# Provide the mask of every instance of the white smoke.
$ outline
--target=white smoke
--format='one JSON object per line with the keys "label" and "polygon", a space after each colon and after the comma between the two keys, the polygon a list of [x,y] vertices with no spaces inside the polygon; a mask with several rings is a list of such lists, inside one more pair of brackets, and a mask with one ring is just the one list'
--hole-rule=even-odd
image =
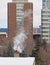
{"label": "white smoke", "polygon": [[[20,29],[20,26],[18,30],[17,28],[17,33],[15,38],[14,36],[14,42],[13,40],[14,44],[14,50],[20,52],[18,53],[22,53],[22,51],[23,51],[25,47],[25,43],[27,36],[26,34],[23,26],[22,25]],[[27,17],[30,19],[32,17],[29,15],[33,14],[32,9],[30,9],[24,12],[24,18]],[[27,32],[27,34],[28,34],[28,33]]]}
{"label": "white smoke", "polygon": [[27,37],[24,30],[21,30],[19,33],[19,35],[18,33],[14,39],[14,50],[20,52],[18,53],[22,53],[23,49],[24,51],[25,45],[25,41]]}

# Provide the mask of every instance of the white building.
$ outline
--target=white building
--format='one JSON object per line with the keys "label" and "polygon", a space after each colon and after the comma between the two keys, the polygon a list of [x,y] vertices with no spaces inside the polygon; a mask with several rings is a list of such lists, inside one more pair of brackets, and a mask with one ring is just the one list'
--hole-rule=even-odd
{"label": "white building", "polygon": [[41,15],[41,19],[42,31],[42,39],[45,39],[47,43],[50,43],[50,0],[42,0],[42,8]]}

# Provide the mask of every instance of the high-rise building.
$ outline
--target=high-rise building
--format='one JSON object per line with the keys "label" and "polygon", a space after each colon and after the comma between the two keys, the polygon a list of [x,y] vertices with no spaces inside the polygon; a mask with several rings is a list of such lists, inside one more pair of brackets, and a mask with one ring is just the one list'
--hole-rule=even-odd
{"label": "high-rise building", "polygon": [[[8,37],[10,38],[14,37],[22,31],[25,30],[27,37],[27,38],[25,42],[26,45],[25,50],[28,55],[30,55],[31,51],[32,53],[33,43],[33,3],[27,2],[27,0],[13,0],[13,2],[8,3]],[[20,2],[17,2],[18,1]]]}
{"label": "high-rise building", "polygon": [[42,0],[42,8],[45,9],[50,9],[50,0]]}
{"label": "high-rise building", "polygon": [[50,0],[42,0],[42,8],[41,15],[41,19],[42,31],[42,39],[45,39],[47,43],[50,43]]}

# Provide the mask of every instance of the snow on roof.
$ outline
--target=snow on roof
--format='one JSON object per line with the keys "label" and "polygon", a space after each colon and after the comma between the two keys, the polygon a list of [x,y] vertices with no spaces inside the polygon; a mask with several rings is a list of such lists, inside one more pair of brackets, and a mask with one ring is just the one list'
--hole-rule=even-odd
{"label": "snow on roof", "polygon": [[26,58],[22,57],[19,57],[15,58],[0,58],[0,64],[3,65],[35,65],[35,58],[33,57],[24,57]]}

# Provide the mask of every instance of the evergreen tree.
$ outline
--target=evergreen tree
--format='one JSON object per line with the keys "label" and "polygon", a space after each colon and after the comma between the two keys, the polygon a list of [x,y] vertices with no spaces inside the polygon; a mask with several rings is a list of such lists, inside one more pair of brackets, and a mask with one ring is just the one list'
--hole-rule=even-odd
{"label": "evergreen tree", "polygon": [[35,57],[35,58],[36,63],[35,61],[36,65],[40,65],[41,62],[39,61],[41,61],[39,53],[39,50],[41,45],[41,41],[37,39],[36,40],[36,41],[34,49],[33,48],[31,57]]}
{"label": "evergreen tree", "polygon": [[7,51],[7,57],[14,57],[14,51],[11,45],[11,43],[9,43]]}
{"label": "evergreen tree", "polygon": [[34,65],[42,65],[42,60],[40,55],[40,51],[39,53],[40,50],[40,47],[43,47],[47,52],[46,45],[47,44],[45,40],[42,40],[42,43],[41,40],[36,39],[35,47],[32,51],[32,53],[31,57],[35,57],[35,62],[36,64]]}
{"label": "evergreen tree", "polygon": [[27,57],[27,56],[24,51],[21,53],[20,52],[20,57]]}
{"label": "evergreen tree", "polygon": [[47,44],[45,40],[45,38],[42,42],[42,45],[43,47],[46,51],[47,53]]}

